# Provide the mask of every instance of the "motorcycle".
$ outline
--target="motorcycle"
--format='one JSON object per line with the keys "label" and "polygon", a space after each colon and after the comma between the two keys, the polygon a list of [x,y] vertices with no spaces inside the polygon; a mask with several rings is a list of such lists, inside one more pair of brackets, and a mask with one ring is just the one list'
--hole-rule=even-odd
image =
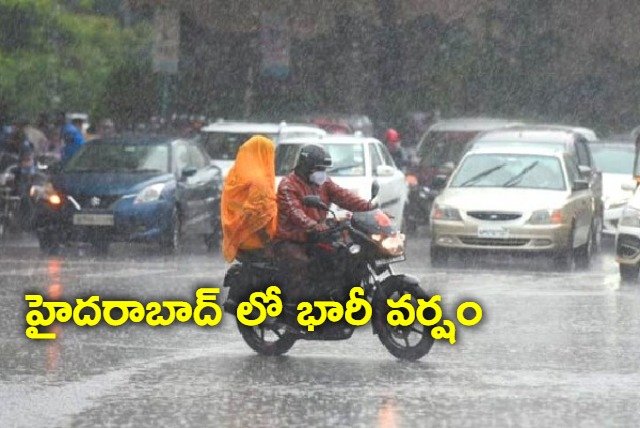
{"label": "motorcycle", "polygon": [[[328,219],[329,230],[312,238],[309,244],[309,254],[312,258],[309,277],[318,279],[314,285],[306,284],[311,296],[341,303],[346,301],[350,289],[357,286],[363,293],[363,297],[371,306],[371,327],[387,350],[398,359],[417,360],[427,354],[433,345],[432,328],[417,323],[406,327],[390,325],[387,321],[389,310],[387,299],[397,300],[409,293],[412,306],[417,307],[418,299],[430,299],[415,277],[394,273],[391,265],[405,260],[404,247],[404,236],[393,227],[388,216],[379,209],[366,212],[353,213],[349,218],[338,220],[333,212],[316,195],[304,197],[303,203],[307,206],[333,213],[333,218]],[[237,320],[237,326],[245,342],[260,355],[280,355],[286,353],[297,340],[345,340],[351,337],[356,327],[344,321],[325,323],[310,331],[299,323],[295,304],[288,303],[284,292],[282,313],[255,326],[248,326]],[[226,312],[236,314],[238,306],[235,302],[244,302],[252,292],[264,290],[286,277],[275,262],[269,259],[256,260],[245,260],[233,265],[226,273],[223,286],[229,288],[228,299],[223,306]],[[377,193],[377,182],[372,187],[372,199]]]}

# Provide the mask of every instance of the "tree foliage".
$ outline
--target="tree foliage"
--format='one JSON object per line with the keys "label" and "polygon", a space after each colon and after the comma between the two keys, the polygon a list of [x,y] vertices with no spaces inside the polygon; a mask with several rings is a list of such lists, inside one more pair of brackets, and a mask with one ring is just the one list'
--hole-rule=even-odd
{"label": "tree foliage", "polygon": [[150,28],[142,24],[131,28],[123,29],[116,18],[92,14],[93,1],[21,0],[0,0],[0,104],[4,104],[12,115],[33,115],[38,112],[56,110],[85,111],[95,115],[108,115],[103,100],[106,92],[112,97],[131,95],[131,87],[108,87],[114,73],[122,73],[122,69],[143,67],[149,64],[150,40]]}

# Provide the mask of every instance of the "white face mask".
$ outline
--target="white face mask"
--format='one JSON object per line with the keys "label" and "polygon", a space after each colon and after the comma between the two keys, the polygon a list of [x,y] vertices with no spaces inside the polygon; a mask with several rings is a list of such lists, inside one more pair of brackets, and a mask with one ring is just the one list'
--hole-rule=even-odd
{"label": "white face mask", "polygon": [[309,177],[309,179],[311,182],[316,184],[320,186],[320,185],[324,184],[327,179],[327,175],[326,171],[316,171],[312,173],[311,173]]}

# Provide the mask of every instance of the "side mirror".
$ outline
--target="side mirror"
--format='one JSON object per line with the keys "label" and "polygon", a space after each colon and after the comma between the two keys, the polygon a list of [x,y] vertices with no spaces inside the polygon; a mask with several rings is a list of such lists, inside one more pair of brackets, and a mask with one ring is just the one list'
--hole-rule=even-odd
{"label": "side mirror", "polygon": [[638,184],[634,182],[626,182],[621,184],[621,189],[624,191],[628,191],[632,192],[636,190]]}
{"label": "side mirror", "polygon": [[392,166],[388,165],[378,165],[376,169],[375,173],[377,176],[386,177],[393,176],[395,172],[395,170]]}
{"label": "side mirror", "polygon": [[592,172],[592,168],[588,166],[584,165],[580,165],[578,168],[580,172],[584,177],[588,177],[590,176]]}
{"label": "side mirror", "polygon": [[439,174],[434,177],[432,181],[432,187],[437,189],[438,188],[442,188],[446,186],[447,180],[447,176],[445,175]]}
{"label": "side mirror", "polygon": [[380,188],[379,184],[376,179],[372,182],[371,189],[371,199],[369,200],[372,200],[378,195]]}
{"label": "side mirror", "polygon": [[589,182],[586,180],[580,180],[580,179],[574,181],[572,189],[575,192],[579,191],[588,190],[589,188]]}
{"label": "side mirror", "polygon": [[185,178],[191,177],[195,175],[197,172],[198,171],[197,168],[190,166],[186,166],[181,172],[181,176]]}
{"label": "side mirror", "polygon": [[303,197],[303,203],[305,206],[323,210],[328,211],[329,211],[329,209],[324,203],[318,195],[310,195]]}

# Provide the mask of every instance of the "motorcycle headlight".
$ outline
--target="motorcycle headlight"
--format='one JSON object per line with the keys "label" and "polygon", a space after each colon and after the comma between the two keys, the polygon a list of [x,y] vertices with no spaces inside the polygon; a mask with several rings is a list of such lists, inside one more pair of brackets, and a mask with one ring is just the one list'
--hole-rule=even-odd
{"label": "motorcycle headlight", "polygon": [[165,183],[154,184],[149,186],[145,188],[138,194],[134,200],[133,204],[146,203],[156,201],[160,198],[161,194],[165,187]]}
{"label": "motorcycle headlight", "polygon": [[404,247],[405,235],[400,233],[395,233],[392,235],[387,235],[375,234],[370,237],[375,241],[378,242],[381,248],[387,253],[392,256],[401,256],[404,252]]}
{"label": "motorcycle headlight", "polygon": [[528,222],[528,224],[537,225],[561,224],[563,219],[561,210],[538,210],[533,212]]}
{"label": "motorcycle headlight", "polygon": [[627,206],[623,211],[621,219],[619,224],[620,226],[640,228],[640,210]]}
{"label": "motorcycle headlight", "polygon": [[458,221],[462,220],[458,209],[452,207],[448,207],[435,204],[432,210],[431,218],[437,220]]}
{"label": "motorcycle headlight", "polygon": [[51,183],[48,182],[43,185],[35,185],[31,186],[30,191],[30,197],[40,200],[44,200],[48,202],[52,205],[59,205],[62,203],[62,199],[60,195],[56,191]]}

